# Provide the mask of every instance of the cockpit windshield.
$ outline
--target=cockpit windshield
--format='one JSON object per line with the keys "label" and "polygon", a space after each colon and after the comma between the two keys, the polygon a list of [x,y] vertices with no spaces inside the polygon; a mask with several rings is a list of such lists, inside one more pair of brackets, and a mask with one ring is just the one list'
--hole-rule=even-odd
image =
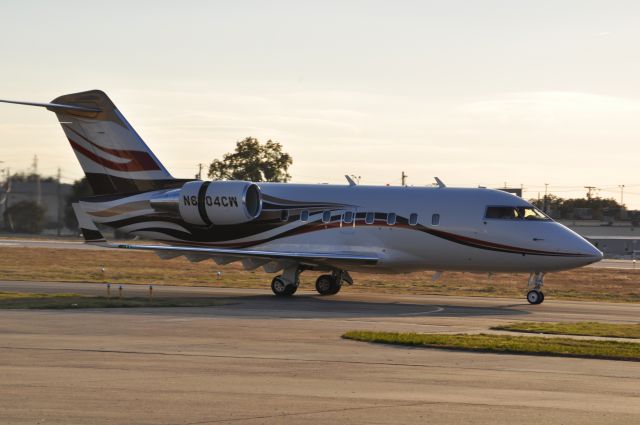
{"label": "cockpit windshield", "polygon": [[485,218],[490,219],[520,220],[537,221],[549,221],[550,219],[548,216],[538,209],[534,207],[491,206],[488,206],[486,211]]}

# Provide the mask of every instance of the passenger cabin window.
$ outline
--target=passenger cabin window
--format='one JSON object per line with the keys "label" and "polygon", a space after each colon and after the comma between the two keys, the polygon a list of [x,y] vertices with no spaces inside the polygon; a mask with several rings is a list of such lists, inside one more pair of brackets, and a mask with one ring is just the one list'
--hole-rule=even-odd
{"label": "passenger cabin window", "polygon": [[322,217],[322,222],[325,223],[329,223],[331,219],[331,211],[324,211]]}
{"label": "passenger cabin window", "polygon": [[375,214],[371,212],[367,212],[365,218],[365,223],[368,224],[373,224],[375,219]]}
{"label": "passenger cabin window", "polygon": [[396,214],[394,213],[389,213],[387,216],[387,224],[390,225],[395,225],[396,221]]}
{"label": "passenger cabin window", "polygon": [[432,215],[432,222],[431,220],[432,225],[436,226],[439,225],[440,218],[440,214],[436,213]]}
{"label": "passenger cabin window", "polygon": [[416,213],[411,213],[409,219],[409,225],[414,226],[417,224],[418,220],[418,214]]}
{"label": "passenger cabin window", "polygon": [[489,206],[486,210],[485,218],[490,219],[515,220],[542,221],[549,221],[550,219],[546,214],[534,207],[522,207],[500,206]]}
{"label": "passenger cabin window", "polygon": [[307,210],[303,210],[301,213],[300,217],[301,221],[306,222],[309,220],[309,211]]}
{"label": "passenger cabin window", "polygon": [[281,213],[281,221],[288,221],[289,219],[289,211],[287,210],[282,210]]}
{"label": "passenger cabin window", "polygon": [[343,216],[343,222],[346,223],[352,223],[354,215],[352,211],[345,211],[344,215]]}

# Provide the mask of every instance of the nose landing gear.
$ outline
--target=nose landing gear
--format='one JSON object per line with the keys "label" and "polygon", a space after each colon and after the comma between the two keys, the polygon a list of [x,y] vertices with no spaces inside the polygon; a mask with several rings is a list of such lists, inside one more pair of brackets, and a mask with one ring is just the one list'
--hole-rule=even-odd
{"label": "nose landing gear", "polygon": [[544,277],[544,273],[537,272],[530,275],[528,283],[528,287],[533,289],[528,292],[526,297],[528,302],[533,305],[541,304],[544,300],[544,294],[541,289],[543,285]]}

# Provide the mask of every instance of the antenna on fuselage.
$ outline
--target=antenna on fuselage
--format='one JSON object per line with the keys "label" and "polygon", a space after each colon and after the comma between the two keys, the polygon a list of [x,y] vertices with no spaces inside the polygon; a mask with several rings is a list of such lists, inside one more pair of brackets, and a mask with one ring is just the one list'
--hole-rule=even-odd
{"label": "antenna on fuselage", "polygon": [[345,175],[345,177],[348,182],[349,186],[356,186],[357,184],[349,175]]}
{"label": "antenna on fuselage", "polygon": [[435,180],[439,188],[443,188],[447,187],[442,180],[438,177],[434,177]]}

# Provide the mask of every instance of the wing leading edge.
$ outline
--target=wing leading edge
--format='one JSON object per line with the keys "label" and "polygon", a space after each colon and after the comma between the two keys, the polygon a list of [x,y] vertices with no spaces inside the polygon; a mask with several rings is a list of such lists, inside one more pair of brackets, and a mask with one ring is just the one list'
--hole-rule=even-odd
{"label": "wing leading edge", "polygon": [[378,263],[380,257],[369,254],[343,253],[303,252],[290,252],[244,249],[235,249],[202,247],[159,245],[115,244],[110,244],[111,247],[123,249],[143,250],[154,251],[160,255],[164,253],[177,256],[191,254],[209,256],[213,258],[218,257],[231,257],[240,259],[247,258],[281,261],[286,260],[297,262],[322,265],[326,265],[338,263],[342,264],[347,263],[365,265],[374,265]]}

